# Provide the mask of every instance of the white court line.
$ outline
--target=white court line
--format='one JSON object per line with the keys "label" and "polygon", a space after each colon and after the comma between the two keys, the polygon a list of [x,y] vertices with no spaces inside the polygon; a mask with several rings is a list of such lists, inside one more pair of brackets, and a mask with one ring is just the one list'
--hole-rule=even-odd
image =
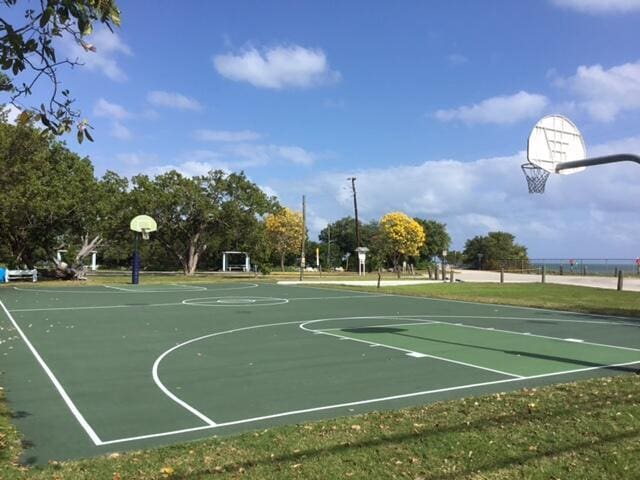
{"label": "white court line", "polygon": [[571,374],[594,370],[627,366],[640,363],[640,359],[633,362],[598,366],[564,371],[518,378],[511,378],[486,382],[422,391],[350,402],[328,405],[279,413],[227,422],[218,423],[214,426],[208,426],[196,427],[117,439],[102,442],[102,445],[107,445],[168,436],[199,431],[255,422],[283,417],[334,409],[356,406],[428,395],[466,389],[470,389],[506,383],[521,382],[541,378]]}
{"label": "white court line", "polygon": [[[410,317],[416,318],[415,323],[405,324],[373,325],[358,328],[393,327],[399,326],[424,325],[443,325],[454,326],[464,328],[469,328],[493,332],[504,333],[523,336],[540,338],[563,342],[567,342],[609,348],[640,352],[640,349],[629,347],[591,342],[582,339],[568,338],[562,338],[550,336],[534,334],[527,332],[518,332],[490,327],[483,327],[459,323],[447,322],[428,320],[428,318],[445,317],[445,316],[415,315]],[[323,329],[319,331],[311,330],[320,333],[324,331],[334,331],[343,330],[344,326],[328,329]],[[505,318],[503,317],[470,317],[473,318]],[[455,315],[454,318],[460,318]],[[425,318],[424,322],[421,318]]]}
{"label": "white court line", "polygon": [[[563,342],[568,342],[575,341],[575,339],[566,339],[557,337],[512,331],[508,330],[493,328],[489,328],[459,323],[445,322],[436,322],[445,325],[449,325],[464,328],[468,328],[509,334],[548,339]],[[605,344],[581,340],[580,344],[618,349],[631,351],[640,352],[640,349],[636,348]],[[424,316],[428,318],[428,315]]]}
{"label": "white court line", "polygon": [[90,290],[94,287],[71,287],[67,290],[58,290],[46,288],[23,288],[14,286],[13,289],[19,291],[33,293],[69,293],[92,294],[94,293],[99,294],[114,294],[110,291],[105,291],[104,289],[98,290]]}
{"label": "white court line", "polygon": [[[562,338],[550,336],[534,334],[527,332],[519,332],[489,327],[483,327],[458,323],[430,320],[430,318],[471,318],[500,319],[504,318],[511,319],[521,319],[521,317],[487,317],[465,316],[426,315],[411,315],[405,317],[412,318],[416,318],[416,321],[422,322],[421,318],[425,319],[427,325],[436,324],[454,326],[464,328],[469,328],[488,331],[531,337],[535,337],[553,340],[563,342],[572,342],[587,345],[634,351],[640,352],[640,349],[634,348],[586,341],[582,339],[566,338]],[[614,324],[617,325],[625,325],[623,324]],[[394,326],[389,324],[389,327]]]}
{"label": "white court line", "polygon": [[367,325],[359,327],[340,327],[330,328],[319,330],[314,331],[314,333],[321,334],[321,332],[340,331],[346,328],[383,328],[388,327],[388,328],[405,326],[430,325],[439,325],[443,322],[427,321],[422,321],[417,319],[411,323],[400,323],[377,325]]}
{"label": "white court line", "polygon": [[[377,342],[371,342],[366,340],[354,338],[348,336],[340,335],[321,330],[317,330],[306,328],[306,324],[315,323],[328,320],[312,320],[300,324],[299,328],[312,333],[319,333],[321,334],[349,340],[370,345],[374,345],[406,353],[415,353],[415,351],[398,347],[388,345]],[[517,378],[524,378],[523,376],[499,370],[447,358],[423,353],[426,357],[446,362],[457,364],[477,369],[488,371],[499,374]]]}
{"label": "white court line", "polygon": [[301,323],[299,320],[292,322],[283,322],[271,324],[243,327],[236,329],[205,335],[191,339],[176,345],[162,353],[155,361],[152,368],[152,376],[153,380],[163,393],[187,410],[202,420],[210,426],[218,425],[214,421],[175,395],[168,389],[165,386],[160,379],[158,373],[158,369],[161,362],[165,357],[174,351],[182,347],[198,341],[226,334],[255,329],[275,326],[297,324]]}
{"label": "white court line", "polygon": [[[93,306],[58,307],[42,308],[34,308],[12,309],[11,312],[36,312],[40,311],[75,310],[86,310],[99,309],[122,308],[150,307],[169,306],[176,306],[183,305],[185,301],[180,302],[151,304],[129,305],[115,305]],[[356,298],[359,296],[345,296],[341,297],[318,297],[313,299],[321,299],[319,300],[330,299]],[[231,297],[200,297],[196,299],[188,299],[184,301],[195,300],[205,300],[208,298],[233,298]],[[302,298],[284,299],[281,300],[288,300],[281,305],[293,300],[308,300],[311,298]],[[235,306],[240,307],[244,305],[223,305],[226,306]],[[93,293],[112,293],[110,292],[90,292]],[[252,287],[242,287],[245,288],[254,288]],[[251,297],[254,298],[263,298],[261,297]],[[200,305],[203,306],[212,306],[210,305]]]}
{"label": "white court line", "polygon": [[[124,288],[104,285],[96,285],[96,287],[100,287],[102,290],[90,290],[91,287],[71,287],[68,289],[63,289],[59,290],[46,288],[40,288],[36,287],[32,288],[12,287],[14,290],[35,293],[53,293],[104,294],[114,294],[112,290],[121,291],[127,293],[162,293],[188,291],[186,290],[182,290],[142,291],[128,290]],[[223,287],[213,287],[213,288],[196,285],[172,283],[171,285],[185,286],[186,287],[192,286],[204,290],[188,290],[191,291],[217,291],[238,290],[245,289],[256,288],[260,285],[253,283],[247,283],[241,286]],[[110,291],[104,291],[105,287]]]}
{"label": "white court line", "polygon": [[43,369],[72,413],[96,446],[104,444],[93,429],[88,423],[72,401],[63,387],[35,348],[29,340],[5,306],[0,300],[0,306],[19,334],[29,349]]}
{"label": "white court line", "polygon": [[208,289],[206,287],[198,286],[184,286],[184,288],[176,289],[164,289],[160,288],[155,290],[151,289],[145,289],[144,285],[140,290],[133,286],[131,287],[123,287],[107,285],[102,285],[106,288],[112,289],[124,292],[140,294],[141,293],[175,293],[184,292],[201,291],[205,291]]}
{"label": "white court line", "polygon": [[384,294],[371,294],[369,295],[357,295],[341,296],[319,297],[305,297],[289,298],[290,301],[299,300],[323,300],[344,299],[365,298],[369,298],[384,297],[388,295]]}
{"label": "white court line", "polygon": [[11,312],[30,312],[47,311],[70,310],[83,310],[102,309],[125,308],[148,307],[171,306],[175,306],[182,305],[182,303],[177,303],[172,303],[149,304],[129,305],[121,305],[99,306],[92,306],[62,307],[40,308],[12,309]]}
{"label": "white court line", "polygon": [[[202,287],[206,290],[211,292],[220,291],[228,291],[248,289],[255,288],[259,287],[259,285],[254,283],[248,283],[244,284],[240,284],[240,286],[222,287]],[[183,286],[190,286],[190,284],[173,283],[172,285]],[[210,285],[216,285],[214,284],[207,284]]]}

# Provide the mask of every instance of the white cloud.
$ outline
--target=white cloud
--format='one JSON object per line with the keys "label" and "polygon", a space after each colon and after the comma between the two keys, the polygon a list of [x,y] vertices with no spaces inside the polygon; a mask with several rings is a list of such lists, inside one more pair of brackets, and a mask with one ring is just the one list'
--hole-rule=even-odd
{"label": "white cloud", "polygon": [[592,157],[597,156],[602,156],[619,153],[631,153],[640,154],[640,134],[639,136],[629,137],[615,140],[594,146],[593,148],[589,148],[588,156]]}
{"label": "white cloud", "polygon": [[278,46],[264,49],[260,51],[253,47],[247,49],[237,54],[230,53],[217,55],[213,58],[214,66],[219,74],[231,80],[247,82],[257,87],[277,89],[290,88],[306,88],[335,82],[340,79],[340,73],[331,70],[325,53],[320,49],[309,49],[295,45],[290,46]]}
{"label": "white cloud", "polygon": [[274,189],[267,185],[258,185],[259,187],[267,196],[272,197],[279,197],[278,192]]}
{"label": "white cloud", "polygon": [[[212,170],[222,170],[226,172],[238,171],[250,167],[254,168],[272,166],[278,164],[293,164],[307,166],[314,162],[316,156],[300,147],[293,146],[265,145],[232,142],[223,144],[220,150],[197,149],[186,152],[178,156],[175,161],[168,164],[151,166],[144,171],[150,174],[155,175],[172,170],[176,170],[187,176],[203,175]],[[130,163],[139,158],[135,153],[123,158],[128,159]],[[275,195],[275,190],[270,190]]]}
{"label": "white cloud", "polygon": [[98,70],[112,80],[122,82],[127,80],[127,76],[118,63],[117,58],[119,54],[131,56],[132,52],[129,46],[123,42],[119,35],[110,31],[105,28],[99,28],[91,35],[86,38],[86,42],[95,47],[95,51],[87,51],[68,36],[62,38],[62,43],[70,60],[76,60],[83,64],[86,69],[93,71]]}
{"label": "white cloud", "polygon": [[478,123],[511,124],[524,120],[538,117],[550,102],[545,96],[538,94],[533,94],[521,91],[513,95],[492,97],[470,106],[462,106],[454,109],[438,110],[434,115],[439,121],[451,121],[458,120],[469,124]]}
{"label": "white cloud", "polygon": [[[637,214],[637,200],[640,196],[640,168],[630,162],[587,168],[584,172],[568,176],[553,175],[548,179],[545,195],[529,195],[520,164],[526,161],[524,151],[513,155],[462,162],[454,160],[427,161],[419,165],[399,165],[358,171],[314,172],[313,177],[296,182],[271,180],[269,184],[280,193],[283,204],[298,208],[299,194],[306,193],[310,211],[309,222],[313,236],[327,224],[322,219],[334,220],[353,213],[352,199],[346,177],[357,176],[359,214],[363,221],[377,220],[388,211],[401,210],[411,215],[445,222],[454,240],[453,249],[462,249],[467,239],[499,229],[513,233],[517,241],[527,246],[531,257],[548,257],[633,258],[637,257],[637,233],[640,229],[640,218]],[[613,153],[640,153],[640,135],[590,147],[591,153],[598,155]]]}
{"label": "white cloud", "polygon": [[243,142],[257,140],[261,138],[262,134],[248,130],[236,131],[232,131],[210,130],[203,129],[195,131],[195,137],[199,140],[217,142]]}
{"label": "white cloud", "polygon": [[95,104],[93,110],[94,115],[98,117],[104,117],[111,118],[117,120],[122,120],[131,117],[131,113],[126,110],[123,106],[113,103],[109,102],[103,98],[100,98]]}
{"label": "white cloud", "polygon": [[111,132],[112,136],[120,140],[129,140],[133,138],[132,132],[125,126],[119,122],[115,121],[113,124]]}
{"label": "white cloud", "polygon": [[191,160],[175,164],[170,164],[154,166],[146,169],[146,173],[152,176],[161,175],[173,170],[177,171],[184,176],[190,177],[207,175],[211,170],[222,170],[227,173],[233,171],[220,164],[203,161]]}
{"label": "white cloud", "polygon": [[590,14],[614,14],[631,12],[636,11],[640,11],[640,0],[551,0],[551,3],[560,7]]}
{"label": "white cloud", "polygon": [[448,61],[451,65],[456,66],[463,65],[469,61],[468,57],[465,56],[460,54],[451,54],[446,57]]}
{"label": "white cloud", "polygon": [[2,111],[4,114],[6,111],[7,117],[7,123],[14,125],[16,124],[18,116],[23,112],[15,106],[11,104],[8,104],[3,106]]}
{"label": "white cloud", "polygon": [[290,163],[298,165],[309,166],[315,162],[315,155],[301,147],[295,146],[267,145],[240,143],[242,144],[233,144],[226,148],[221,153],[231,160],[240,168],[251,166],[264,166],[279,162]]}
{"label": "white cloud", "polygon": [[633,63],[628,63],[605,69],[600,65],[584,66],[579,66],[575,75],[565,79],[557,78],[554,83],[558,86],[566,88],[573,94],[577,96],[577,106],[587,111],[593,119],[605,122],[611,122],[622,112],[640,109],[640,61]]}
{"label": "white cloud", "polygon": [[275,146],[273,145],[268,147],[276,156],[295,164],[309,166],[314,163],[314,156],[299,146]]}
{"label": "white cloud", "polygon": [[202,109],[202,105],[196,100],[179,93],[162,91],[152,91],[147,94],[147,101],[155,106],[185,110],[190,110],[194,111]]}
{"label": "white cloud", "polygon": [[150,163],[158,161],[158,156],[154,154],[145,153],[139,152],[135,153],[131,152],[132,153],[121,153],[116,155],[116,159],[120,162],[128,166],[136,166]]}

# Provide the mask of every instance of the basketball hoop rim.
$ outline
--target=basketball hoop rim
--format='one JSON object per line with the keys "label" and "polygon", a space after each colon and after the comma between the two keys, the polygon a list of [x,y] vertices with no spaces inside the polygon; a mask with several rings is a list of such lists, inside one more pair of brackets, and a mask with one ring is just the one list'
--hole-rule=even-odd
{"label": "basketball hoop rim", "polygon": [[542,195],[545,191],[546,182],[549,177],[551,172],[531,162],[527,162],[520,165],[526,179],[528,188],[530,194],[538,193]]}

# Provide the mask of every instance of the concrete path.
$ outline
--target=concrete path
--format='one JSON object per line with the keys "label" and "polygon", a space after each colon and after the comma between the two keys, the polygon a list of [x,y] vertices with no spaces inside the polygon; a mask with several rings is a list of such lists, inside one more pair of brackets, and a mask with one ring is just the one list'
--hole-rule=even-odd
{"label": "concrete path", "polygon": [[[609,289],[615,290],[617,286],[617,278],[610,276],[588,276],[552,275],[546,274],[546,282],[551,283]],[[500,272],[455,269],[454,279],[469,282],[500,283]],[[286,285],[307,284],[334,284],[350,286],[377,286],[377,280],[337,280],[332,280],[279,281],[278,284]],[[505,273],[505,283],[541,283],[541,275],[527,274]],[[435,283],[442,283],[442,281],[423,279],[419,275],[416,279],[382,280],[381,286],[413,285]],[[623,290],[640,292],[640,278],[636,277],[624,278]]]}
{"label": "concrete path", "polygon": [[[612,276],[583,276],[561,275],[552,275],[546,274],[546,281],[548,283],[592,287],[596,288],[617,289],[617,278]],[[491,271],[463,270],[456,270],[454,278],[467,282],[483,282],[498,283],[500,280],[500,273]],[[537,283],[541,282],[541,275],[509,273],[505,273],[505,283]],[[628,277],[623,279],[623,290],[640,292],[640,278],[636,277]]]}

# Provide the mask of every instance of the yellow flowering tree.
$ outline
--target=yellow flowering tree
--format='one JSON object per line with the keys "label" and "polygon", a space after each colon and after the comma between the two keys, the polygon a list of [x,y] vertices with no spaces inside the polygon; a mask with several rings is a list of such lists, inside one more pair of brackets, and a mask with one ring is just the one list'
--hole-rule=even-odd
{"label": "yellow flowering tree", "polygon": [[287,254],[298,252],[301,249],[303,237],[303,221],[301,212],[294,212],[287,208],[285,208],[280,211],[266,217],[265,226],[269,242],[271,246],[280,256],[281,269],[284,271],[284,261]]}
{"label": "yellow flowering tree", "polygon": [[425,244],[426,236],[423,227],[412,218],[401,212],[392,212],[383,216],[380,222],[380,241],[384,252],[390,256],[393,261],[394,269],[399,273],[398,264],[400,259],[405,256],[415,256],[419,255],[420,248]]}

